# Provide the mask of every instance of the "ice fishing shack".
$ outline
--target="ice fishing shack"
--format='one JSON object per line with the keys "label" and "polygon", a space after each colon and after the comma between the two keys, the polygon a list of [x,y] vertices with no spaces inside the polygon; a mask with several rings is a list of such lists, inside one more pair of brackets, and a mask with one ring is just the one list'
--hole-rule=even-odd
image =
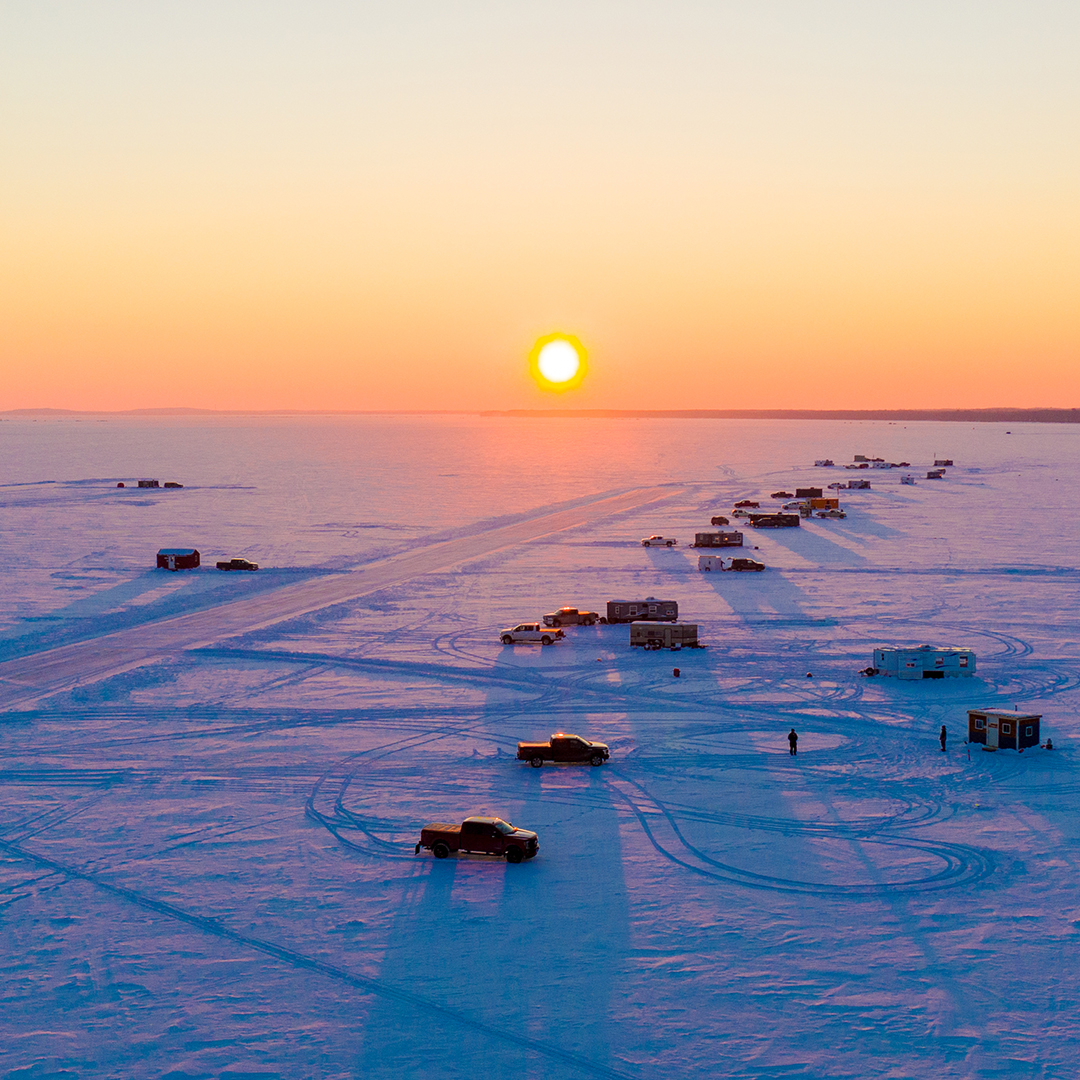
{"label": "ice fishing shack", "polygon": [[878,674],[904,679],[935,679],[973,675],[976,668],[976,655],[971,649],[922,645],[917,647],[887,647],[874,649],[872,666]]}
{"label": "ice fishing shack", "polygon": [[985,749],[1023,749],[1040,744],[1040,728],[1041,714],[1029,714],[1011,710],[980,709],[968,711],[968,742],[982,744]]}
{"label": "ice fishing shack", "polygon": [[200,564],[200,554],[198,550],[174,548],[175,549],[161,549],[157,554],[156,567],[173,571],[198,568]]}

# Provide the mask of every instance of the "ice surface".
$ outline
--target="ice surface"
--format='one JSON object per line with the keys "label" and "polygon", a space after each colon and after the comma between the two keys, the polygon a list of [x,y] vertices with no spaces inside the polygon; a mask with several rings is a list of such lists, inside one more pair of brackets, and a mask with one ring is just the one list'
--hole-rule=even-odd
{"label": "ice surface", "polygon": [[[1071,1077],[1080,1072],[1077,722],[1080,537],[1071,505],[1080,475],[1080,429],[1070,426],[385,417],[119,419],[0,420],[0,662],[273,589],[635,486],[671,484],[666,502],[478,556],[351,602],[176,655],[0,715],[0,1075],[376,1077]],[[799,530],[746,531],[765,574],[698,574],[694,551],[641,549],[638,537],[661,531],[683,544],[737,499],[852,475],[810,463],[857,453],[922,464],[953,457],[946,479],[901,487],[898,471],[873,471],[873,490],[842,495],[847,520],[805,522]],[[710,648],[676,655],[630,650],[627,627],[574,628],[553,648],[500,646],[496,630],[568,603],[601,610],[607,598],[672,596]],[[540,856],[527,864],[412,854],[421,825],[493,813],[540,833]],[[968,644],[979,653],[976,678],[907,684],[858,676],[876,644]],[[963,746],[967,706],[1016,706],[1041,713],[1056,750],[989,753]],[[532,769],[514,759],[515,742],[561,729],[610,743],[609,765]],[[178,575],[152,569],[155,550],[176,543],[199,547],[205,567]],[[236,554],[261,563],[258,574],[219,574],[212,562]],[[145,477],[183,482],[183,490],[115,488]],[[801,732],[797,759],[786,752],[789,727]]]}

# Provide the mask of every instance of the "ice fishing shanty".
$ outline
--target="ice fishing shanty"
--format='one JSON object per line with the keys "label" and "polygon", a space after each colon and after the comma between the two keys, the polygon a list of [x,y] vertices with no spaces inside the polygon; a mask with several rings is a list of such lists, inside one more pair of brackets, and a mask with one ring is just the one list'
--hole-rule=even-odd
{"label": "ice fishing shanty", "polygon": [[945,648],[923,645],[916,647],[887,647],[874,650],[872,666],[878,674],[904,679],[935,679],[973,675],[976,668],[976,656],[972,650],[960,648]]}
{"label": "ice fishing shanty", "polygon": [[1029,714],[1011,710],[980,709],[968,711],[968,742],[982,744],[985,749],[1023,749],[1040,744],[1040,728],[1041,714]]}
{"label": "ice fishing shanty", "polygon": [[198,568],[200,564],[200,552],[195,549],[161,549],[157,554],[156,567],[174,571]]}

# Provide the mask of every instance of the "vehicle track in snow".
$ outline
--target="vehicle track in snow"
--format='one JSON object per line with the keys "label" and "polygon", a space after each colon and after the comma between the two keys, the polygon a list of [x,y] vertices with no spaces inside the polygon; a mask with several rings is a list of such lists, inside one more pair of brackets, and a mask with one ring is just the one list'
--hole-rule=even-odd
{"label": "vehicle track in snow", "polygon": [[[987,853],[973,846],[924,838],[909,831],[952,817],[952,810],[937,800],[924,800],[880,789],[880,782],[861,781],[851,795],[899,804],[896,812],[855,816],[841,821],[807,821],[789,817],[706,811],[686,804],[661,801],[622,767],[607,765],[602,774],[606,784],[639,823],[650,843],[665,859],[697,875],[740,886],[771,891],[842,897],[879,897],[887,894],[925,892],[968,885],[984,878],[994,871],[993,859]],[[866,850],[918,855],[938,866],[917,876],[880,874],[884,880],[842,884],[808,881],[760,873],[720,861],[686,838],[682,827],[689,822],[862,846],[867,862]],[[377,762],[454,736],[492,743],[501,748],[512,740],[463,726],[453,729],[418,733],[353,756],[323,774],[307,798],[306,813],[350,849],[383,860],[414,860],[412,833],[419,826],[412,820],[392,820],[366,812],[362,806],[346,804],[352,781]],[[361,804],[424,774],[420,766],[399,766],[390,777],[367,776]],[[595,794],[587,789],[544,793],[546,802],[595,807]],[[503,768],[516,761],[500,752],[494,763]],[[513,802],[516,793],[507,789],[506,798]]]}
{"label": "vehicle track in snow", "polygon": [[444,570],[538,538],[678,496],[684,489],[679,486],[639,488],[600,496],[569,509],[542,512],[518,522],[418,547],[362,566],[351,572],[325,575],[205,609],[144,624],[0,663],[0,710],[25,707],[45,697],[137,668],[178,652],[276,625],[338,604],[353,601],[435,571]]}
{"label": "vehicle track in snow", "polygon": [[59,874],[70,880],[83,881],[123,902],[179,922],[205,934],[264,955],[298,969],[313,972],[363,992],[392,1000],[454,1027],[471,1030],[518,1049],[524,1048],[542,1057],[570,1066],[583,1074],[611,1080],[638,1080],[638,1076],[600,1063],[546,1041],[528,1036],[515,1027],[500,1026],[496,1019],[485,1021],[384,980],[361,975],[265,938],[233,929],[220,919],[198,913],[119,884],[105,875],[51,859],[19,844],[0,839],[0,850],[38,866],[52,874]]}

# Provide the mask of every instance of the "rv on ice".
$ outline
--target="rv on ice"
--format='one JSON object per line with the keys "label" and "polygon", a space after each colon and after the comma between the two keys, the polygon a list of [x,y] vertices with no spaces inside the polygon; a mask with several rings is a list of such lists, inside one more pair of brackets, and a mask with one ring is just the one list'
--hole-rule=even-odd
{"label": "rv on ice", "polygon": [[689,624],[646,622],[635,622],[630,628],[630,646],[656,650],[663,649],[678,650],[685,647],[694,648],[700,647],[697,640],[698,626],[694,624]]}
{"label": "rv on ice", "polygon": [[642,601],[608,601],[607,606],[607,622],[611,624],[634,622],[640,620],[666,621],[675,622],[678,617],[678,603],[674,601],[665,601],[649,597]]}

